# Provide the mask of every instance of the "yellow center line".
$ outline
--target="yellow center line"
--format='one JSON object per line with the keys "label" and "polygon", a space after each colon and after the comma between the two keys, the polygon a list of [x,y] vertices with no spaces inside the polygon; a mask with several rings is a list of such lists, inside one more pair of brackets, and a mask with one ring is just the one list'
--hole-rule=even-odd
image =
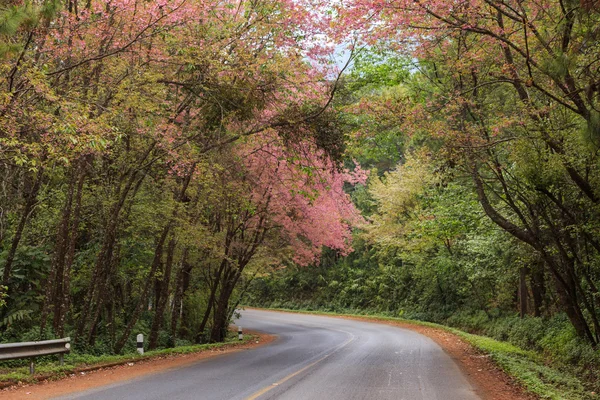
{"label": "yellow center line", "polygon": [[[314,366],[321,362],[341,349],[347,345],[354,340],[354,336],[351,333],[352,337],[333,351],[327,354],[321,358],[306,366],[297,371],[290,374],[278,381],[256,392],[250,396],[245,399],[247,400],[255,400],[266,393],[274,388],[279,386],[284,383]],[[350,333],[348,332],[341,331],[345,333]]]}

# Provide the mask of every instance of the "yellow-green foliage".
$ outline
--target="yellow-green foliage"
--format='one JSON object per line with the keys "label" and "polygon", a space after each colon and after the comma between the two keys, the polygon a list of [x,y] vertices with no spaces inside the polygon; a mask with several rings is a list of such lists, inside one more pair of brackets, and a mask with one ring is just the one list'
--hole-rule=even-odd
{"label": "yellow-green foliage", "polygon": [[423,206],[423,196],[435,183],[437,179],[432,171],[431,162],[424,152],[407,155],[405,162],[389,172],[384,173],[384,177],[373,179],[369,187],[369,192],[375,201],[378,212],[371,217],[370,223],[365,226],[366,237],[382,246],[399,245],[404,242],[404,238],[418,218]]}

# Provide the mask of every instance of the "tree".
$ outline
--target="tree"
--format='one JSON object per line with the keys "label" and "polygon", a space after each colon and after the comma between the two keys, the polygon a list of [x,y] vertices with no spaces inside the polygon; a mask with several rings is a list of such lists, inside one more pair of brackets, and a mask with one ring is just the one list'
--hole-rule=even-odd
{"label": "tree", "polygon": [[[206,177],[219,177],[228,166],[239,172],[229,177],[238,189],[248,184],[243,161],[221,158],[223,149],[243,157],[238,142],[247,150],[263,140],[266,133],[284,150],[299,142],[329,150],[329,156],[339,155],[342,138],[332,122],[325,130],[317,121],[326,121],[326,110],[337,87],[328,62],[328,47],[309,40],[329,23],[316,9],[293,2],[238,1],[222,2],[177,1],[151,2],[143,1],[111,2],[96,0],[84,2],[72,1],[22,2],[0,9],[0,69],[7,78],[0,89],[0,167],[1,171],[0,270],[8,291],[7,306],[0,311],[2,319],[11,315],[26,316],[6,328],[5,339],[33,329],[42,337],[74,333],[77,346],[121,351],[129,342],[132,329],[148,325],[153,346],[162,345],[161,333],[166,330],[177,333],[200,326],[189,306],[210,297],[210,279],[201,279],[208,266],[203,257],[247,264],[256,251],[250,246],[248,254],[223,252],[221,242],[227,230],[211,226],[212,211],[227,218],[247,218],[247,232],[261,226],[247,207],[268,207],[249,190],[237,190],[232,209],[219,211],[202,199],[218,182],[208,182]],[[213,317],[214,331],[221,333],[229,315],[217,310],[227,308],[234,282],[221,291],[227,304],[209,302],[203,313]],[[194,340],[199,332],[188,332],[184,340]],[[240,240],[237,230],[229,239]]]}
{"label": "tree", "polygon": [[[390,8],[385,4],[357,1],[345,13],[352,28],[370,29],[370,40],[385,38],[398,50],[398,44],[413,43],[403,48],[419,60],[420,79],[410,100],[415,106],[404,114],[403,125],[415,132],[429,131],[444,143],[443,154],[449,164],[471,177],[473,188],[486,215],[496,224],[522,242],[532,247],[553,279],[561,308],[565,311],[578,334],[593,344],[598,343],[599,335],[597,294],[596,261],[598,248],[592,232],[597,221],[595,183],[598,177],[596,142],[598,98],[595,87],[598,72],[590,69],[595,63],[595,38],[598,15],[595,9],[571,2],[511,3],[484,0],[479,2],[448,3],[405,2]],[[359,17],[360,13],[381,17],[374,26]]]}

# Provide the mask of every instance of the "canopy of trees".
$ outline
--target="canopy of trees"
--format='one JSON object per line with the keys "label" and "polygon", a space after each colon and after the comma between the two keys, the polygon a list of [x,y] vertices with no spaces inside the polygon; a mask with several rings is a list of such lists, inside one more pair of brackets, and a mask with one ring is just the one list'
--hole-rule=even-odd
{"label": "canopy of trees", "polygon": [[[326,4],[298,1],[240,1],[41,0],[12,2],[0,8],[0,70],[4,78],[0,92],[0,267],[3,287],[0,314],[4,338],[72,334],[79,346],[121,352],[135,330],[148,330],[151,347],[185,341],[222,340],[230,317],[254,277],[253,296],[256,301],[299,299],[337,306],[367,308],[445,319],[464,311],[484,313],[487,318],[517,312],[547,319],[565,317],[574,336],[594,349],[600,342],[600,14],[597,2],[581,0],[352,1]],[[349,42],[353,68],[341,78],[333,60],[342,45]]]}
{"label": "canopy of trees", "polygon": [[575,365],[597,385],[600,335],[600,158],[600,86],[600,9],[597,2],[575,1],[381,1],[355,0],[337,9],[340,37],[352,36],[354,45],[362,47],[336,101],[348,138],[348,155],[372,171],[366,185],[353,188],[352,196],[367,222],[355,231],[355,252],[345,258],[328,252],[312,273],[293,266],[256,280],[251,290],[253,303],[279,306],[379,312],[447,323],[510,340],[524,347],[546,352]]}
{"label": "canopy of trees", "polygon": [[[598,43],[600,11],[594,2],[565,1],[513,2],[489,0],[457,2],[395,2],[391,4],[358,0],[340,16],[360,32],[365,32],[364,40],[373,45],[384,38],[387,49],[418,60],[409,88],[403,96],[384,100],[396,104],[380,112],[392,113],[409,136],[426,134],[438,165],[433,173],[448,190],[456,183],[470,189],[488,219],[527,249],[523,265],[525,275],[531,275],[534,299],[539,295],[534,271],[547,277],[555,295],[554,305],[567,315],[577,333],[596,346],[600,340],[599,210],[600,88],[599,50]],[[386,176],[384,184],[375,184],[371,190],[378,209],[372,228],[377,241],[405,236],[407,226],[398,217],[409,211],[420,211],[426,204],[411,205],[410,198],[422,196],[422,187],[436,185],[407,162],[401,169]],[[450,225],[438,235],[450,252],[455,236],[462,232]]]}
{"label": "canopy of trees", "polygon": [[120,352],[131,343],[133,330],[149,333],[149,348],[185,341],[221,341],[244,287],[256,271],[289,259],[303,265],[318,260],[323,245],[347,255],[351,248],[351,227],[362,220],[342,186],[366,180],[365,172],[350,173],[338,165],[343,145],[336,114],[326,108],[336,88],[326,46],[308,40],[330,24],[326,18],[293,2],[243,1],[46,0],[5,2],[0,8],[0,227],[1,327],[3,341],[71,335],[80,349]]}

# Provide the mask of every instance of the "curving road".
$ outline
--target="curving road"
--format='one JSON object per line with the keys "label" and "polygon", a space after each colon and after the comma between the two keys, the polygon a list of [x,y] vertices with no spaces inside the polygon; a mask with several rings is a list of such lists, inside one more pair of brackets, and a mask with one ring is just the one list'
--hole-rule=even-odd
{"label": "curving road", "polygon": [[412,331],[380,324],[319,316],[252,310],[245,310],[237,323],[245,328],[277,335],[279,339],[266,346],[216,357],[185,367],[61,398],[70,399],[102,400],[106,399],[149,400],[233,399],[340,400],[354,399],[457,400],[479,399],[473,388],[450,357],[430,339]]}

